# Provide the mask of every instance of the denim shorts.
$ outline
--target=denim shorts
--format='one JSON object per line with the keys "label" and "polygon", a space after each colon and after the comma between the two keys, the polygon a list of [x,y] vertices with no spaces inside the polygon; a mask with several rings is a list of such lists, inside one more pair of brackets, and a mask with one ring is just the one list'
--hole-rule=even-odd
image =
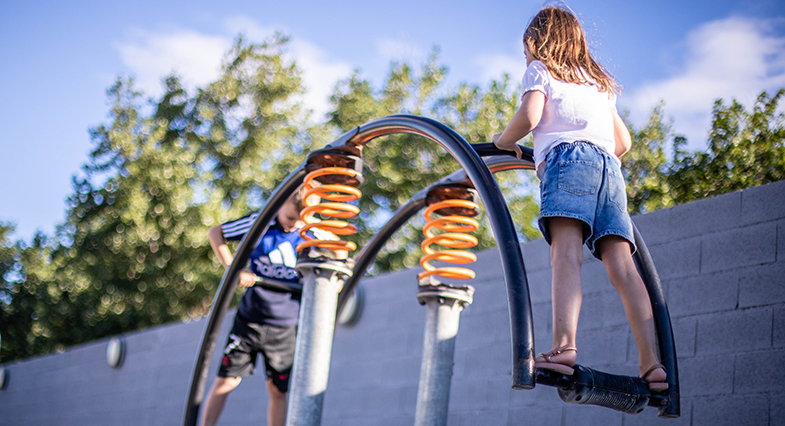
{"label": "denim shorts", "polygon": [[579,141],[559,144],[548,153],[540,182],[541,208],[538,223],[545,240],[550,244],[551,240],[546,224],[547,217],[566,217],[580,220],[587,224],[584,228],[584,242],[595,257],[601,259],[595,245],[597,240],[607,235],[617,235],[629,240],[633,254],[635,249],[631,219],[627,211],[627,201],[625,183],[618,161],[606,152],[590,142]]}

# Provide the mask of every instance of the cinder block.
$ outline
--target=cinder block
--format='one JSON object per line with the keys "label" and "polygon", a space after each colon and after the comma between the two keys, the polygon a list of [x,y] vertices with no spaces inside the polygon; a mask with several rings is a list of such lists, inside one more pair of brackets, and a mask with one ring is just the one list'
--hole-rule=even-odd
{"label": "cinder block", "polygon": [[509,342],[497,342],[480,348],[474,348],[465,350],[466,354],[465,363],[465,369],[464,373],[467,378],[482,378],[487,379],[490,377],[509,374],[511,363],[511,347]]}
{"label": "cinder block", "polygon": [[740,278],[739,289],[739,307],[745,307],[760,306],[785,303],[785,261],[781,261],[748,268]]}
{"label": "cinder block", "polygon": [[[322,425],[326,426],[362,426],[370,424],[376,424],[376,422],[381,421],[380,417],[371,415],[372,414],[367,414],[363,417],[347,418],[347,417],[336,419],[337,418],[323,419]],[[389,423],[390,425],[397,424],[403,424],[401,423]]]}
{"label": "cinder block", "polygon": [[393,325],[388,321],[391,315],[390,310],[391,304],[385,303],[378,303],[374,304],[365,304],[360,317],[356,324],[350,327],[340,326],[336,326],[336,340],[344,335],[372,333],[377,332],[383,332]]}
{"label": "cinder block", "polygon": [[486,312],[481,315],[473,316],[463,315],[460,320],[458,335],[456,342],[456,347],[467,348],[483,347],[489,344],[499,341],[505,341],[509,342],[510,334],[510,323],[508,311],[506,309],[492,312]]}
{"label": "cinder block", "polygon": [[693,316],[688,317],[671,318],[673,333],[676,343],[676,351],[678,359],[694,356],[696,352],[697,330],[697,317]]}
{"label": "cinder block", "polygon": [[379,382],[387,386],[395,386],[399,387],[409,385],[415,385],[418,383],[421,369],[421,363],[422,357],[420,353],[416,356],[398,357],[385,360],[381,362],[382,366],[378,376],[374,377],[367,377],[363,380],[370,380],[370,384]]}
{"label": "cinder block", "polygon": [[782,385],[785,380],[785,350],[769,350],[743,353],[735,355],[734,393],[738,393],[743,394],[747,393],[782,392],[783,388]]}
{"label": "cinder block", "polygon": [[391,326],[385,333],[359,334],[354,334],[348,335],[339,341],[334,342],[333,351],[339,351],[345,359],[352,360],[363,359],[371,357],[378,359],[388,359],[406,355],[409,335],[409,330]]}
{"label": "cinder block", "polygon": [[325,421],[336,418],[356,417],[361,416],[364,410],[364,395],[371,390],[364,388],[342,389],[333,389],[332,384],[333,378],[331,373],[330,378],[330,382],[324,395],[324,401],[322,417]]}
{"label": "cinder block", "polygon": [[399,414],[399,407],[398,402],[400,398],[400,390],[396,387],[392,387],[388,385],[378,387],[365,389],[361,398],[363,411],[377,415],[381,418]]}
{"label": "cinder block", "polygon": [[746,396],[726,395],[721,397],[694,398],[693,403],[692,422],[696,425],[712,425],[757,426],[769,424],[769,399],[766,395]]}
{"label": "cinder block", "polygon": [[679,358],[678,363],[680,391],[683,396],[708,396],[713,395],[717,396],[730,394],[733,388],[734,372],[734,355],[702,355],[697,357]]}
{"label": "cinder block", "polygon": [[452,382],[449,405],[450,409],[450,417],[457,413],[486,410],[489,409],[488,396],[488,380],[484,378],[469,378],[459,381]]}
{"label": "cinder block", "polygon": [[452,424],[456,424],[460,426],[474,426],[483,424],[488,425],[504,425],[508,423],[508,414],[506,410],[481,410],[483,411],[465,412],[458,412],[450,415],[451,419]]}
{"label": "cinder block", "polygon": [[777,231],[778,236],[777,243],[777,261],[781,262],[785,261],[785,220],[780,220],[777,225],[778,233]]}
{"label": "cinder block", "polygon": [[[524,408],[531,409],[533,413],[539,412],[539,409],[544,409],[546,413],[551,413],[550,421],[561,418],[560,414],[566,404],[559,398],[555,388],[539,384],[534,389],[528,390],[514,390],[510,393],[509,406],[511,411],[517,408]],[[540,423],[531,423],[535,425]]]}
{"label": "cinder block", "polygon": [[[550,425],[548,424],[560,425],[562,417],[563,407],[551,407],[528,406],[519,408],[513,408],[509,410],[507,426],[532,425]],[[475,424],[479,425],[484,423],[480,422]]]}
{"label": "cinder block", "polygon": [[551,341],[552,325],[552,305],[549,300],[548,302],[537,303],[532,305],[532,311],[535,339],[542,335],[546,336],[549,345]]}
{"label": "cinder block", "polygon": [[772,426],[781,426],[785,425],[785,392],[771,394],[770,424]]}
{"label": "cinder block", "polygon": [[707,273],[769,263],[776,261],[776,238],[777,228],[775,223],[764,223],[704,236],[702,244],[701,273]]}
{"label": "cinder block", "polygon": [[[473,280],[466,283],[472,285],[475,289],[472,304],[465,309],[462,316],[478,314],[500,310],[507,310],[508,305],[507,296],[507,290],[505,282],[501,278],[488,281]],[[478,279],[482,272],[478,270]]]}
{"label": "cinder block", "polygon": [[535,272],[527,273],[530,299],[532,303],[536,303],[551,300],[551,289],[552,271],[549,269],[540,270]]}
{"label": "cinder block", "polygon": [[773,310],[773,333],[772,346],[775,348],[781,348],[785,347],[785,307],[778,307]]}
{"label": "cinder block", "polygon": [[690,315],[734,310],[737,306],[740,271],[726,271],[712,274],[703,274],[699,276],[668,280],[667,284],[668,292],[667,297],[670,314],[672,318]]}
{"label": "cinder block", "polygon": [[608,327],[628,325],[628,321],[625,312],[623,303],[619,294],[612,286],[611,290],[603,292],[601,295],[602,301],[602,311],[601,309],[602,324],[604,327]]}
{"label": "cinder block", "polygon": [[[363,405],[364,397],[366,393],[366,389],[355,388],[351,389],[333,389],[332,383],[329,383],[325,395],[323,409],[323,419],[337,418],[356,417],[362,415],[364,409]],[[332,382],[332,377],[330,377],[330,382]]]}
{"label": "cinder block", "polygon": [[742,191],[742,205],[741,224],[744,225],[775,220],[785,218],[785,181],[780,181],[756,187],[746,189]]}
{"label": "cinder block", "polygon": [[527,272],[548,269],[550,268],[550,247],[546,241],[542,238],[541,238],[524,243],[522,247],[524,262]]}
{"label": "cinder block", "polygon": [[578,327],[578,333],[582,333],[585,331],[598,329],[602,327],[604,301],[601,293],[597,293],[583,295],[582,301]]}
{"label": "cinder block", "polygon": [[502,376],[489,377],[488,382],[488,395],[489,407],[500,412],[506,412],[509,408],[509,404],[512,393],[518,392],[518,390],[513,390],[511,386],[511,373],[509,368],[506,373]]}
{"label": "cinder block", "polygon": [[697,329],[697,344],[696,351],[697,355],[720,353],[742,353],[770,348],[772,332],[772,310],[764,308],[756,308],[704,315],[698,318]]}
{"label": "cinder block", "polygon": [[631,218],[645,242],[650,247],[674,240],[670,226],[670,217],[674,208],[678,208],[681,206],[677,206],[673,208],[665,208],[641,215],[633,215]]}
{"label": "cinder block", "polygon": [[[409,414],[413,417],[416,412],[416,405],[418,393],[418,385],[416,384],[414,385],[401,387],[401,391],[399,401],[399,412],[405,415]],[[414,422],[410,422],[410,424]]]}
{"label": "cinder block", "polygon": [[603,407],[589,405],[569,404],[565,404],[564,413],[564,420],[563,425],[568,426],[602,425],[611,426],[622,425],[624,413]]}
{"label": "cinder block", "polygon": [[738,227],[741,215],[741,191],[736,191],[718,196],[699,200],[676,206],[672,210],[670,217],[669,226],[672,233],[671,239],[675,240],[714,233]]}
{"label": "cinder block", "polygon": [[602,262],[588,259],[592,259],[591,255],[585,250],[584,262],[581,269],[581,275],[583,294],[588,295],[594,293],[600,293],[605,292],[613,288],[610,282],[605,268]]}
{"label": "cinder block", "polygon": [[426,306],[420,304],[417,300],[417,292],[416,288],[412,288],[410,298],[388,302],[388,324],[397,328],[420,325],[424,324],[424,319],[426,315]]}
{"label": "cinder block", "polygon": [[499,252],[497,248],[492,248],[494,249],[487,250],[477,253],[477,261],[466,266],[469,268],[477,272],[478,278],[481,274],[483,280],[503,280],[502,267],[499,255]]}
{"label": "cinder block", "polygon": [[366,302],[370,305],[381,303],[387,303],[394,300],[408,299],[412,291],[416,294],[417,280],[417,272],[413,270],[400,271],[373,277],[364,278],[361,282],[365,288]]}
{"label": "cinder block", "polygon": [[701,272],[701,238],[688,238],[671,242],[654,247],[650,247],[650,253],[657,270],[657,272],[661,280],[667,280],[671,278],[695,276]]}
{"label": "cinder block", "polygon": [[578,364],[590,366],[596,365],[623,364],[627,361],[627,351],[629,326],[617,326],[579,333],[577,337],[578,359]]}

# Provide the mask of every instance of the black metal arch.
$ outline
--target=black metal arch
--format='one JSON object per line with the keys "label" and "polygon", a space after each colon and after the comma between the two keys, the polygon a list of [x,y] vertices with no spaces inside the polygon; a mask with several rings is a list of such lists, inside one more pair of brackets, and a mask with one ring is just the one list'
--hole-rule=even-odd
{"label": "black metal arch", "polygon": [[[648,404],[658,408],[659,417],[678,417],[680,413],[680,395],[676,349],[670,318],[661,283],[654,264],[647,247],[637,228],[633,222],[633,232],[636,245],[638,249],[633,256],[650,297],[662,361],[668,374],[667,379],[669,386],[668,392],[648,397]],[[414,215],[424,208],[426,195],[432,187],[446,183],[470,183],[467,175],[463,170],[459,170],[416,193],[405,205],[399,208],[388,221],[364,246],[356,258],[352,276],[347,279],[339,296],[337,314],[339,315],[349,299],[351,293],[357,286],[387,240]],[[523,159],[519,160],[509,151],[498,150],[491,142],[471,145],[480,156],[493,156],[485,162],[492,173],[514,169],[535,169],[531,148],[522,147]],[[574,386],[575,382],[565,377],[560,377],[556,380],[546,375],[535,374],[536,382],[556,386]],[[606,374],[592,370],[593,374]]]}
{"label": "black metal arch", "polygon": [[[512,388],[529,389],[535,386],[533,346],[534,339],[531,307],[523,257],[513,222],[502,194],[488,167],[482,160],[480,155],[509,154],[498,150],[490,144],[471,145],[453,130],[438,121],[414,115],[393,115],[368,122],[349,131],[324,148],[356,150],[375,138],[396,133],[408,133],[420,135],[438,143],[452,155],[461,166],[465,175],[472,183],[485,207],[497,243],[507,292],[511,329],[512,355]],[[220,328],[242,269],[249,259],[255,243],[264,233],[277,212],[301,184],[305,175],[306,162],[302,162],[275,190],[236,251],[234,260],[222,278],[207,321],[193,371],[183,424],[187,426],[196,425],[210,363]],[[359,258],[354,271],[362,271],[351,279],[359,279],[370,263],[361,268],[361,262],[372,262],[376,254],[367,249],[368,256]],[[403,224],[400,219],[387,224],[381,232],[392,232]],[[662,297],[662,306],[655,309],[655,319],[664,312],[667,318],[667,308]],[[672,361],[663,360],[669,372],[675,370],[675,349]],[[417,203],[410,203],[403,207],[413,211],[419,210]],[[531,151],[527,150],[527,160],[531,163]],[[339,299],[339,310],[347,301]],[[676,409],[678,414],[678,393],[676,393]],[[659,284],[655,270],[653,279]],[[658,322],[658,333],[662,328]],[[669,318],[666,328],[670,329]]]}

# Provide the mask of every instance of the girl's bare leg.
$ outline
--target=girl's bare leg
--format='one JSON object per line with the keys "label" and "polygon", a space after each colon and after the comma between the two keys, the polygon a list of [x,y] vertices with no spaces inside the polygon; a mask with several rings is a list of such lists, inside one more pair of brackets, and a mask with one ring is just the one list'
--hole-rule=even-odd
{"label": "girl's bare leg", "polygon": [[[582,299],[582,288],[580,272],[583,258],[583,222],[576,219],[560,217],[553,217],[548,219],[547,225],[551,236],[552,297],[553,325],[553,340],[552,351],[564,347],[576,347],[576,337],[578,321]],[[577,360],[577,353],[573,351],[567,351],[551,357],[552,362],[572,366]]]}
{"label": "girl's bare leg", "polygon": [[[597,246],[610,280],[620,295],[624,306],[625,312],[638,348],[639,358],[639,366],[641,374],[660,361],[650,300],[644,284],[636,268],[631,255],[629,242],[620,236],[609,235],[597,240]],[[663,382],[666,378],[666,372],[662,369],[655,369],[645,378],[650,382]]]}

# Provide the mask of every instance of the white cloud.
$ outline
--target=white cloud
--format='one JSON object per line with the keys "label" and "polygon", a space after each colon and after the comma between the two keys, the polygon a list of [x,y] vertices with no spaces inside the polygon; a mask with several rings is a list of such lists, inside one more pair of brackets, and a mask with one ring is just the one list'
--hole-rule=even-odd
{"label": "white cloud", "polygon": [[428,57],[429,51],[423,48],[413,41],[406,35],[402,35],[401,38],[394,39],[392,38],[382,38],[375,41],[375,45],[378,56],[382,59],[382,63],[388,63],[391,61],[405,62],[411,65],[415,65],[423,63]]}
{"label": "white cloud", "polygon": [[519,84],[524,72],[526,69],[526,62],[525,58],[522,54],[517,56],[504,54],[494,54],[486,53],[475,58],[473,62],[480,70],[480,77],[481,81],[500,80],[504,74],[509,74],[514,89],[520,89]]}
{"label": "white cloud", "polygon": [[636,125],[642,125],[660,99],[665,101],[665,115],[674,117],[674,131],[687,136],[690,149],[704,149],[711,124],[711,108],[716,98],[721,98],[728,104],[733,97],[749,109],[756,97],[762,90],[773,91],[785,86],[785,37],[773,35],[773,21],[734,17],[707,23],[692,31],[683,44],[684,56],[681,71],[664,80],[651,82],[620,97],[620,107],[631,110],[631,117]]}
{"label": "white cloud", "polygon": [[173,72],[182,77],[187,85],[201,85],[209,82],[218,76],[223,55],[231,45],[231,37],[208,35],[189,30],[178,29],[159,33],[143,30],[135,30],[127,41],[113,43],[113,47],[119,52],[122,61],[136,77],[137,86],[150,96],[162,93],[161,79]]}
{"label": "white cloud", "polygon": [[301,40],[294,40],[291,44],[290,53],[298,65],[303,71],[303,83],[306,89],[303,100],[305,105],[313,110],[316,121],[322,121],[325,115],[330,109],[329,98],[337,81],[351,76],[352,68],[349,63],[329,57],[329,53],[312,43]]}
{"label": "white cloud", "polygon": [[[142,30],[135,30],[127,41],[113,43],[122,61],[136,77],[138,87],[153,96],[162,93],[160,79],[174,71],[190,86],[205,85],[218,77],[222,60],[237,35],[242,33],[246,41],[262,42],[278,31],[289,34],[285,27],[264,27],[249,17],[239,16],[222,21],[223,33],[212,35],[184,29],[157,32]],[[329,52],[308,40],[292,39],[285,57],[295,60],[301,71],[306,92],[302,99],[305,107],[314,110],[314,119],[321,120],[329,110],[329,97],[337,81],[350,76],[352,68],[347,62],[331,57]]]}

